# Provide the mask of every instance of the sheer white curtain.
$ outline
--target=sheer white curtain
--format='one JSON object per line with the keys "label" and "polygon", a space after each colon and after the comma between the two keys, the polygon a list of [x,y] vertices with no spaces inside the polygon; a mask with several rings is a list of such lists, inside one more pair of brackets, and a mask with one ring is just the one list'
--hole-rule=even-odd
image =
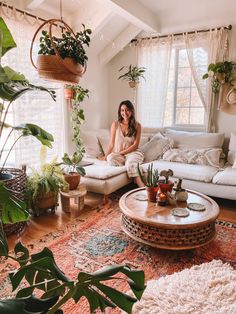
{"label": "sheer white curtain", "polygon": [[[35,19],[25,21],[25,16],[16,16],[16,12],[8,11],[4,10],[3,17],[16,42],[17,47],[8,52],[2,59],[3,65],[8,65],[17,71],[23,73],[30,82],[36,85],[40,85],[55,89],[57,95],[56,102],[52,100],[48,93],[42,92],[30,92],[21,97],[14,102],[10,113],[13,125],[18,125],[25,122],[36,124],[43,128],[54,136],[53,148],[48,150],[48,160],[57,155],[61,156],[64,150],[64,137],[65,131],[63,114],[64,106],[61,84],[49,82],[39,79],[37,72],[31,64],[29,54],[31,41],[34,33],[39,25]],[[27,137],[20,140],[16,146],[13,153],[9,161],[16,166],[24,164],[35,166],[39,165],[40,161],[40,150],[41,144],[35,139],[31,137]],[[34,56],[37,56],[37,46]]]}
{"label": "sheer white curtain", "polygon": [[227,35],[228,30],[220,29],[215,29],[208,32],[201,33],[196,32],[193,34],[184,34],[185,43],[189,62],[194,80],[200,97],[206,113],[206,125],[207,131],[215,131],[215,126],[213,120],[213,116],[215,104],[215,94],[212,93],[211,84],[210,80],[203,80],[202,77],[206,71],[204,66],[206,55],[207,57],[207,64],[214,63],[218,61],[222,61],[223,56],[224,52],[224,45]]}
{"label": "sheer white curtain", "polygon": [[167,95],[170,64],[172,45],[173,38],[170,36],[166,38],[159,38],[151,40],[142,40],[137,42],[138,56],[138,65],[146,68],[145,76],[146,80],[142,80],[138,89],[137,101],[137,116],[143,127],[162,127],[164,123],[164,119]]}

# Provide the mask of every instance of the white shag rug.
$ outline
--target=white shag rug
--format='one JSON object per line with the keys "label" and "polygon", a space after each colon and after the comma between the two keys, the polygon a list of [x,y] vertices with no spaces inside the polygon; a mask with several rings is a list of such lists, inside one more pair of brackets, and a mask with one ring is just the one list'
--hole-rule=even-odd
{"label": "white shag rug", "polygon": [[152,280],[147,282],[147,287],[140,301],[135,304],[133,308],[133,314],[214,314],[236,314],[236,272],[229,264],[223,263],[219,260],[213,260],[213,261],[189,268],[174,274],[163,277],[158,280]]}

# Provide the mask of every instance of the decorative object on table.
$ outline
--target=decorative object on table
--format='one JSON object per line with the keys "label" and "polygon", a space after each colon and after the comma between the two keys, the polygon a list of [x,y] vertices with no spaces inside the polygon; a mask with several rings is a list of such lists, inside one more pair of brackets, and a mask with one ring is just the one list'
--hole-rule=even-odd
{"label": "decorative object on table", "polygon": [[190,210],[199,211],[204,211],[206,209],[205,206],[205,205],[198,203],[188,203],[187,206]]}
{"label": "decorative object on table", "polygon": [[157,204],[161,206],[165,206],[167,203],[167,197],[166,193],[164,193],[160,191],[157,193]]}
{"label": "decorative object on table", "polygon": [[[0,105],[0,137],[2,141],[2,144],[0,148],[0,161],[1,165],[0,172],[0,205],[1,209],[0,214],[3,223],[3,227],[6,231],[6,234],[15,233],[22,229],[26,224],[26,220],[29,218],[29,214],[26,210],[26,204],[23,202],[26,179],[25,171],[20,169],[10,168],[4,168],[12,151],[14,146],[21,137],[33,136],[43,144],[52,148],[53,136],[38,126],[33,124],[27,123],[16,126],[13,126],[6,123],[9,110],[14,101],[27,92],[36,90],[48,92],[55,101],[55,92],[47,89],[41,86],[36,86],[30,83],[23,74],[19,73],[8,66],[0,66],[1,75],[0,78],[0,98],[2,101]],[[6,54],[12,48],[16,47],[16,44],[12,36],[10,31],[1,16],[0,18],[0,62],[2,56]],[[13,144],[9,145],[11,139]],[[2,140],[4,136],[5,140]],[[6,155],[4,153],[8,151]]]}
{"label": "decorative object on table", "polygon": [[140,166],[138,163],[138,172],[141,179],[143,183],[146,187],[147,194],[148,200],[152,202],[156,202],[158,189],[159,189],[158,184],[159,175],[158,173],[158,169],[153,169],[153,163],[152,163],[148,165],[147,172],[146,172],[143,174],[140,168]]}
{"label": "decorative object on table", "polygon": [[169,181],[169,177],[174,175],[173,171],[170,169],[166,170],[162,170],[160,173],[160,176],[162,176],[166,178],[163,180],[159,180],[158,183],[160,190],[164,193],[170,192],[171,194],[174,184],[174,182],[170,180]]}
{"label": "decorative object on table", "polygon": [[190,214],[188,209],[186,208],[174,208],[171,210],[171,214],[178,217],[186,217],[190,215],[188,214]]}
{"label": "decorative object on table", "polygon": [[119,79],[123,80],[128,81],[130,87],[132,88],[136,88],[141,78],[145,79],[144,75],[145,71],[145,67],[142,67],[134,66],[131,64],[128,66],[124,66],[118,70],[120,71],[126,70],[126,72],[118,77],[118,81]]}
{"label": "decorative object on table", "polygon": [[136,196],[134,197],[136,200],[143,201],[147,201],[148,199],[147,195],[143,194],[139,193],[141,194],[134,195]]}
{"label": "decorative object on table", "polygon": [[176,202],[175,195],[169,192],[167,192],[166,195],[167,199],[167,203],[171,205],[176,205]]}
{"label": "decorative object on table", "polygon": [[175,197],[176,201],[178,201],[182,202],[187,201],[188,197],[188,192],[184,189],[182,187],[182,178],[179,178],[177,182],[177,184],[175,188],[174,187],[175,193]]}
{"label": "decorative object on table", "polygon": [[[51,19],[44,22],[36,31],[33,37],[30,50],[30,56],[32,64],[37,70],[40,77],[49,80],[77,84],[84,73],[85,73],[88,59],[84,46],[89,47],[90,41],[91,29],[86,29],[84,24],[82,24],[83,30],[75,34],[68,24],[61,19]],[[37,65],[34,64],[32,53],[35,39],[40,30],[48,26],[48,30],[43,29],[40,39],[40,49],[38,52]],[[60,27],[63,31],[60,37],[53,36],[52,28]]]}
{"label": "decorative object on table", "polygon": [[85,175],[86,172],[85,171],[84,167],[80,166],[80,163],[83,157],[83,155],[78,153],[79,152],[74,152],[72,156],[70,157],[66,152],[62,158],[63,163],[60,163],[60,165],[62,164],[66,166],[66,167],[63,168],[64,176],[65,181],[69,184],[69,189],[72,190],[76,189],[80,182],[80,177]]}
{"label": "decorative object on table", "polygon": [[58,200],[58,194],[60,189],[65,189],[68,187],[68,183],[64,180],[63,173],[59,165],[58,165],[54,159],[51,163],[44,163],[41,167],[40,171],[33,169],[31,175],[28,176],[27,185],[27,193],[26,193],[30,208],[31,208],[32,212],[36,217],[42,214],[46,211],[50,209],[54,213],[57,206]]}

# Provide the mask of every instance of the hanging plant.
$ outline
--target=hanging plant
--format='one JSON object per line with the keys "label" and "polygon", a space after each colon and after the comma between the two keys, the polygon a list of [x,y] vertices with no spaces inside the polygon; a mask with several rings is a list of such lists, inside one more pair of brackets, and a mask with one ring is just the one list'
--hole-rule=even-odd
{"label": "hanging plant", "polygon": [[118,77],[118,79],[128,81],[130,87],[133,88],[137,87],[138,84],[141,78],[145,79],[144,74],[146,69],[144,68],[146,67],[140,67],[134,66],[131,64],[128,66],[123,66],[123,67],[119,69],[119,72],[124,70],[125,68],[126,72]]}
{"label": "hanging plant", "polygon": [[205,79],[211,78],[211,84],[213,93],[218,93],[221,85],[225,83],[230,83],[228,84],[232,85],[233,77],[233,72],[235,68],[236,64],[235,62],[231,61],[222,61],[224,62],[210,63],[208,67],[208,73],[205,73],[202,78]]}
{"label": "hanging plant", "polygon": [[[63,20],[57,19],[52,19],[43,23],[37,30],[33,38],[30,51],[31,61],[33,65],[38,71],[40,77],[49,80],[72,83],[78,83],[80,79],[85,72],[88,59],[84,46],[89,47],[90,41],[91,29],[87,29],[83,23],[83,30],[74,34],[73,30]],[[37,35],[42,28],[47,26],[48,25],[49,29],[48,31],[44,29],[40,38],[40,48],[38,52],[37,65],[35,65],[32,56],[32,51],[34,42]],[[62,27],[63,31],[61,37],[57,37],[52,34],[52,27],[56,25]]]}

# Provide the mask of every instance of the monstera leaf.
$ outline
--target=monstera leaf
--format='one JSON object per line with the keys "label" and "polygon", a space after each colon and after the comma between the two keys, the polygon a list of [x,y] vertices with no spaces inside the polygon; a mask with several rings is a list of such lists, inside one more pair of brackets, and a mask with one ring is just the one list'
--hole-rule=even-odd
{"label": "monstera leaf", "polygon": [[4,21],[2,17],[0,17],[0,30],[1,42],[2,49],[1,47],[0,57],[4,55],[6,52],[15,47],[16,47],[16,44],[12,36],[10,31]]}
{"label": "monstera leaf", "polygon": [[29,214],[26,209],[26,204],[22,201],[14,196],[4,185],[4,184],[1,180],[0,183],[0,205],[1,219],[4,224],[19,222],[28,220],[29,216]]}

